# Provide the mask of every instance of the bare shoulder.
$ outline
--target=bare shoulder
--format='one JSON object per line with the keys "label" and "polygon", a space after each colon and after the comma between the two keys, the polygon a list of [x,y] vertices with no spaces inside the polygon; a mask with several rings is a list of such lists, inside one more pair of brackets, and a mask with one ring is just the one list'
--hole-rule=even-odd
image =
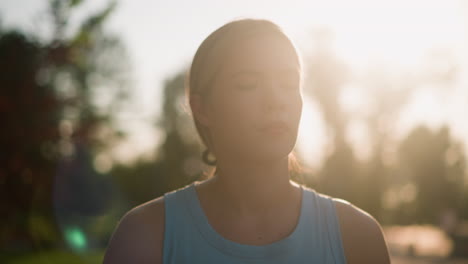
{"label": "bare shoulder", "polygon": [[334,199],[335,206],[337,210],[341,231],[344,249],[348,264],[357,263],[390,263],[390,260],[387,247],[381,227],[374,217],[361,209],[344,200],[338,199]]}
{"label": "bare shoulder", "polygon": [[108,245],[104,259],[104,263],[162,263],[162,258],[164,231],[164,196],[158,198],[136,207],[125,214],[120,221],[112,236]]}

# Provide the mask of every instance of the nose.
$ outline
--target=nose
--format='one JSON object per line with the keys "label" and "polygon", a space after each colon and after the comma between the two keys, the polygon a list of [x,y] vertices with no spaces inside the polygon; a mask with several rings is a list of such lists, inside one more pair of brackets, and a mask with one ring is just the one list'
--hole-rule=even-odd
{"label": "nose", "polygon": [[269,111],[280,111],[284,110],[287,104],[287,98],[286,94],[282,90],[278,81],[273,78],[270,78],[265,84],[264,100],[264,105],[266,110]]}

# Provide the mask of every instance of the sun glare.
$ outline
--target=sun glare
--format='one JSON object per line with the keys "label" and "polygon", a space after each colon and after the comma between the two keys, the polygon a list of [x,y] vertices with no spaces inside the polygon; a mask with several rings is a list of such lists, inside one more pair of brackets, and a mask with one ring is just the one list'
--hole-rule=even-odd
{"label": "sun glare", "polygon": [[411,1],[398,0],[394,1],[350,1],[346,3],[340,3],[341,8],[327,8],[321,14],[324,26],[329,27],[335,34],[335,49],[339,56],[355,67],[366,67],[375,60],[380,60],[402,67],[413,67],[429,49],[437,47],[450,47],[456,49],[462,47],[464,32],[463,15],[459,12],[458,1]]}
{"label": "sun glare", "polygon": [[[386,88],[360,84],[362,78],[372,72],[378,67],[384,67],[385,73],[396,79],[406,74],[416,79],[415,84],[402,83],[410,86],[409,99],[402,109],[404,115],[398,122],[397,132],[402,135],[417,123],[423,123],[432,126],[453,121],[455,115],[449,113],[454,100],[459,97],[446,88],[451,85],[454,91],[462,84],[463,74],[456,74],[452,83],[442,83],[443,90],[437,91],[424,84],[429,82],[434,83],[438,77],[446,75],[458,65],[468,65],[468,57],[464,47],[468,45],[468,24],[464,16],[462,2],[457,0],[443,1],[428,0],[408,1],[403,0],[381,1],[359,0],[361,1],[332,1],[326,3],[315,1],[309,3],[315,26],[329,32],[331,37],[330,46],[336,55],[349,69],[353,76],[341,90],[338,101],[350,122],[349,140],[357,142],[357,138],[362,138],[364,128],[355,124],[372,110],[373,96],[377,94],[390,94],[381,89],[392,89],[396,87]],[[362,158],[368,155],[369,146],[364,146],[365,151],[358,155]],[[304,44],[314,42],[314,38],[304,38]],[[310,51],[309,46],[304,46],[305,54]],[[306,113],[303,124],[308,122]],[[468,110],[465,106],[460,106],[464,111]],[[364,141],[358,145],[371,143]],[[377,93],[368,89],[377,89]],[[444,93],[445,99],[440,97]],[[305,141],[312,140],[305,137]],[[325,135],[321,140],[326,140]]]}

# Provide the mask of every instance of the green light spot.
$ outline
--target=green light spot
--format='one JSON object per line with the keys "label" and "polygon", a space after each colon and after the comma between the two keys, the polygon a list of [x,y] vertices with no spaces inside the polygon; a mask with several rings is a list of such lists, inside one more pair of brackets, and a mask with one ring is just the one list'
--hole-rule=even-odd
{"label": "green light spot", "polygon": [[65,229],[65,238],[70,247],[76,250],[81,251],[85,249],[87,245],[87,240],[85,234],[79,228],[75,227],[70,227]]}

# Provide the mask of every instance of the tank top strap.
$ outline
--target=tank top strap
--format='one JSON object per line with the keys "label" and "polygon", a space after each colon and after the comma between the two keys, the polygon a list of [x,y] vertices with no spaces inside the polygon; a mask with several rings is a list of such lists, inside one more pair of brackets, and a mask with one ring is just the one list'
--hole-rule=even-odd
{"label": "tank top strap", "polygon": [[185,239],[190,236],[193,229],[191,225],[190,217],[183,194],[188,190],[188,186],[186,186],[164,194],[165,214],[164,239],[163,246],[163,263],[171,263],[170,259],[182,253],[177,245],[179,244],[181,239]]}
{"label": "tank top strap", "polygon": [[314,201],[312,210],[314,210],[313,217],[317,227],[320,227],[320,230],[317,230],[320,236],[321,246],[323,250],[328,251],[325,255],[333,258],[326,262],[333,263],[346,263],[346,259],[342,242],[341,231],[336,206],[333,198],[327,195],[319,193],[313,190],[312,192]]}

